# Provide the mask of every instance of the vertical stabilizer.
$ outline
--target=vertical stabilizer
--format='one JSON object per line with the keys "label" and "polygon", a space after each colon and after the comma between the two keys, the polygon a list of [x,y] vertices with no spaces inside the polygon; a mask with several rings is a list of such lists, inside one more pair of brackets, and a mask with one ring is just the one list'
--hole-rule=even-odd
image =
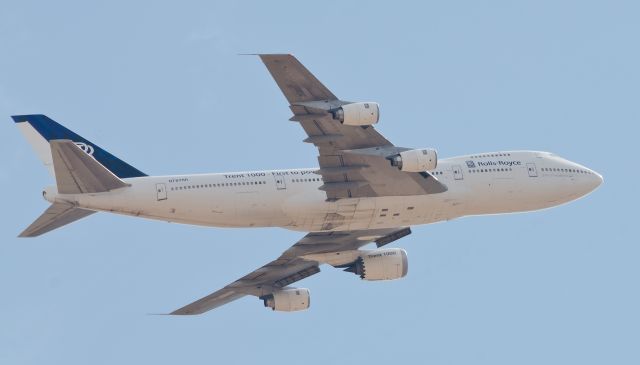
{"label": "vertical stabilizer", "polygon": [[148,176],[134,167],[119,159],[97,145],[68,129],[44,115],[33,114],[35,115],[21,115],[11,116],[34,149],[38,156],[50,172],[52,176],[55,176],[49,142],[53,140],[69,140],[73,142],[85,152],[93,157],[101,164],[119,178],[124,178]]}

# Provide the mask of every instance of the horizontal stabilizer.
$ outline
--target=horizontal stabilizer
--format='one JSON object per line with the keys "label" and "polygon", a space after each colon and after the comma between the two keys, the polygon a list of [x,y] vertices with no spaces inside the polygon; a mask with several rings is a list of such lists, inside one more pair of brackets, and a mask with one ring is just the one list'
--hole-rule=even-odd
{"label": "horizontal stabilizer", "polygon": [[78,208],[70,204],[58,203],[54,203],[35,221],[18,236],[21,237],[33,237],[41,235],[50,231],[68,224],[95,213],[94,211]]}
{"label": "horizontal stabilizer", "polygon": [[51,140],[50,145],[58,192],[62,194],[73,194],[106,192],[111,190],[128,186],[128,185],[83,150],[71,140]]}

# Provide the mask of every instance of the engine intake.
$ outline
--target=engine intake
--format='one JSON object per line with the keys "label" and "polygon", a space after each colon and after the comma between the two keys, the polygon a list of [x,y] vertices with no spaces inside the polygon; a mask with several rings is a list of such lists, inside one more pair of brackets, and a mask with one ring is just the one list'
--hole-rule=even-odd
{"label": "engine intake", "polygon": [[356,103],[352,103],[343,105],[334,111],[334,119],[341,121],[344,125],[353,126],[366,126],[376,124],[379,120],[379,107],[378,103],[372,102],[360,102]]}
{"label": "engine intake", "polygon": [[265,296],[260,297],[263,301],[265,307],[268,307],[275,311],[283,311],[288,312],[305,310],[309,308],[310,304],[310,293],[308,289],[302,288],[290,288],[286,289],[282,289]]}
{"label": "engine intake", "polygon": [[389,249],[367,250],[362,250],[362,255],[359,256],[358,259],[344,270],[359,275],[362,279],[371,281],[384,280],[392,280],[404,277],[408,271],[408,260],[406,251],[398,248],[391,248]]}
{"label": "engine intake", "polygon": [[405,151],[391,157],[389,157],[392,166],[396,166],[399,170],[407,172],[421,172],[433,170],[437,167],[437,150],[428,148],[426,149],[417,149]]}

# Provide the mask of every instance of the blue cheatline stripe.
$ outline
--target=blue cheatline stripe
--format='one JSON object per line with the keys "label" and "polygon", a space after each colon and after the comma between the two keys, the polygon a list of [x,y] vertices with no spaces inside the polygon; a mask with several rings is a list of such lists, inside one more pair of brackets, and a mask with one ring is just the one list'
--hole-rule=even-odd
{"label": "blue cheatline stripe", "polygon": [[11,118],[17,123],[27,122],[33,126],[47,141],[58,139],[68,139],[77,142],[82,142],[94,148],[93,157],[114,174],[120,178],[125,178],[147,176],[146,174],[137,169],[114,156],[93,143],[80,136],[44,115],[18,115]]}

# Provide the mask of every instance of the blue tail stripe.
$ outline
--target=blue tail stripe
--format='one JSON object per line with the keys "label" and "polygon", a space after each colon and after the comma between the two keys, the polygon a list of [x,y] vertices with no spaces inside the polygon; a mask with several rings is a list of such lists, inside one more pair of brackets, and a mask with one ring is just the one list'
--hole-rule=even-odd
{"label": "blue tail stripe", "polygon": [[125,178],[147,176],[146,174],[128,164],[91,142],[73,132],[44,115],[20,115],[16,116],[11,116],[15,123],[26,122],[30,123],[47,141],[58,139],[68,139],[77,142],[82,142],[94,148],[93,157],[114,174],[120,178]]}

